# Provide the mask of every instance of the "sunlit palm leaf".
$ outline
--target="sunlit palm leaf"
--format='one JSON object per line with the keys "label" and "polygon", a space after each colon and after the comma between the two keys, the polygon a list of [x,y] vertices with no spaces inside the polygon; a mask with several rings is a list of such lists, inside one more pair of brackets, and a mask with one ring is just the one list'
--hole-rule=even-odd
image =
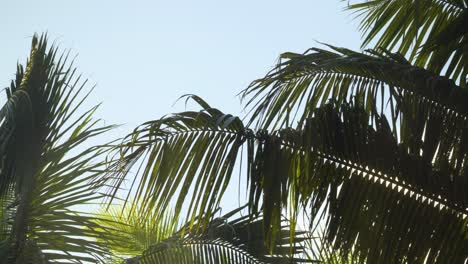
{"label": "sunlit palm leaf", "polygon": [[221,197],[226,189],[241,145],[245,140],[243,125],[239,118],[224,114],[218,110],[211,107],[198,97],[192,96],[205,110],[197,112],[188,111],[143,124],[127,137],[119,151],[117,158],[117,164],[111,169],[116,171],[118,180],[114,185],[119,187],[129,169],[137,162],[143,162],[144,167],[135,200],[141,203],[145,210],[156,208],[158,216],[162,216],[172,198],[178,194],[175,209],[176,217],[180,212],[187,198],[191,197],[188,209],[188,219],[194,221],[196,216],[212,212],[217,208]]}
{"label": "sunlit palm leaf", "polygon": [[[242,129],[233,131],[239,144],[247,144],[248,179],[250,184],[249,206],[252,213],[263,212],[264,218],[263,228],[266,241],[274,241],[280,232],[282,211],[289,208],[293,215],[292,224],[300,207],[309,208],[314,221],[325,220],[327,241],[345,257],[350,251],[359,256],[356,262],[425,263],[423,262],[461,263],[467,259],[468,246],[467,235],[468,196],[465,191],[468,187],[468,94],[465,90],[466,82],[466,37],[467,1],[429,0],[402,1],[376,0],[350,6],[364,15],[362,27],[366,34],[365,44],[377,38],[377,48],[361,53],[329,46],[330,50],[312,49],[303,54],[282,54],[283,61],[265,77],[256,81],[242,93],[251,111],[249,124],[256,123],[259,130],[255,133],[241,125]],[[229,174],[212,174],[200,173],[199,167],[211,166],[216,156],[205,159],[193,157],[207,153],[197,140],[185,138],[183,142],[185,150],[169,157],[182,159],[177,165],[185,174],[188,164],[197,163],[190,176],[201,180],[180,181],[175,174],[158,178],[170,182],[170,199],[178,188],[183,188],[182,197],[193,187],[194,202],[214,192],[221,196],[224,190],[198,188],[199,182],[229,181]],[[197,98],[204,110],[197,114],[190,112],[181,113],[176,123],[191,118],[190,127],[203,131],[204,124],[218,137],[226,132],[211,124],[220,124],[225,115],[202,115],[212,108]],[[153,140],[155,146],[158,141],[146,136],[140,139],[138,132],[129,136],[122,155],[123,173],[148,147],[134,148]],[[227,145],[208,138],[206,144],[217,144],[223,151],[215,154],[225,158]],[[148,164],[156,176],[160,169],[150,156]],[[179,148],[181,142],[164,141],[168,149]],[[212,211],[213,205],[198,211],[198,215]],[[159,126],[153,126],[155,135],[166,131]],[[192,220],[196,214],[190,205]],[[170,163],[159,158],[160,164]],[[234,165],[235,157],[228,163]],[[146,166],[146,175],[151,174]]]}
{"label": "sunlit palm leaf", "polygon": [[[352,106],[344,105],[338,108],[328,105],[315,111],[313,117],[307,120],[304,130],[284,129],[274,134],[263,136],[263,146],[258,148],[255,159],[255,169],[251,173],[251,193],[250,203],[257,207],[263,204],[265,216],[277,217],[277,207],[285,208],[287,204],[285,198],[290,193],[298,193],[293,199],[311,209],[312,219],[326,219],[326,236],[331,243],[345,255],[352,250],[358,252],[362,260],[372,264],[388,261],[392,263],[423,263],[426,257],[430,260],[449,263],[461,263],[466,257],[465,253],[468,248],[467,207],[467,198],[465,190],[467,186],[466,169],[459,174],[442,170],[438,166],[425,162],[422,158],[406,152],[403,146],[398,144],[384,118],[378,117],[375,127],[370,126],[369,115],[365,113],[362,105]],[[263,203],[258,203],[259,193],[264,195]],[[451,241],[454,243],[441,243],[441,241]],[[463,157],[466,163],[466,152]]]}
{"label": "sunlit palm leaf", "polygon": [[296,232],[296,236],[291,245],[290,238],[290,231],[286,221],[282,221],[280,234],[274,244],[275,250],[275,255],[270,255],[270,249],[264,243],[265,239],[262,230],[263,224],[263,220],[261,216],[252,219],[251,216],[246,216],[234,218],[242,208],[230,212],[222,217],[210,220],[207,228],[202,233],[196,232],[190,229],[190,223],[171,238],[156,244],[146,250],[139,259],[139,263],[149,263],[153,264],[162,263],[230,263],[234,264],[247,263],[311,263],[310,261],[294,256],[303,253],[303,247],[301,243],[305,240],[304,232]]}
{"label": "sunlit palm leaf", "polygon": [[444,71],[446,75],[460,82],[462,86],[466,86],[466,80],[468,60],[467,38],[468,2],[464,0],[374,0],[365,1],[349,6],[349,9],[354,10],[361,16],[361,29],[365,35],[363,46],[368,45],[371,41],[376,40],[376,47],[397,51],[404,55],[408,55],[410,61],[414,61],[416,65],[424,67],[438,74]]}
{"label": "sunlit palm leaf", "polygon": [[[158,218],[155,210],[142,212],[141,204],[136,203],[127,203],[126,206],[112,206],[106,210],[102,210],[98,213],[99,219],[96,223],[104,229],[113,233],[111,240],[107,237],[98,239],[110,250],[114,257],[114,262],[122,262],[121,259],[132,256],[139,256],[144,251],[153,245],[171,237],[178,231],[180,227],[178,219],[172,214],[168,212],[161,218]],[[144,213],[146,217],[141,217]]]}
{"label": "sunlit palm leaf", "polygon": [[290,254],[297,255],[303,253],[302,244],[306,237],[304,232],[296,232],[294,240],[290,241],[290,231],[286,221],[282,222],[282,232],[275,245],[275,255],[270,255],[270,251],[264,242],[262,218],[249,216],[239,217],[239,213],[243,208],[236,209],[221,217],[208,221],[208,226],[201,232],[197,232],[190,228],[191,222],[180,228],[177,219],[168,214],[163,218],[156,218],[154,214],[150,212],[151,216],[143,219],[138,217],[140,208],[137,204],[127,204],[123,211],[115,208],[104,213],[107,217],[97,223],[116,233],[113,240],[104,241],[117,258],[112,262],[119,263],[126,258],[123,262],[130,263],[221,263],[288,263],[309,262],[296,257],[289,257]]}
{"label": "sunlit palm leaf", "polygon": [[138,263],[147,264],[171,263],[184,264],[204,263],[209,264],[256,264],[260,264],[264,263],[256,259],[241,249],[221,240],[205,240],[197,241],[193,241],[169,242],[169,241],[164,244],[159,244],[148,250],[142,258],[140,258]]}
{"label": "sunlit palm leaf", "polygon": [[349,252],[348,255],[344,255],[338,250],[333,248],[333,246],[327,239],[324,235],[322,228],[318,227],[320,228],[313,233],[314,236],[310,235],[305,244],[306,252],[308,259],[315,261],[319,263],[328,264],[345,264],[358,263],[362,262],[358,254],[353,251]]}

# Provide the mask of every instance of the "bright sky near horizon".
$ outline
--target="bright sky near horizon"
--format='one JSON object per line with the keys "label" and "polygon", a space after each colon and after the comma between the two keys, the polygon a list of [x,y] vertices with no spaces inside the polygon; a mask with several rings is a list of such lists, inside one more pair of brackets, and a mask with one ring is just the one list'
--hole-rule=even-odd
{"label": "bright sky near horizon", "polygon": [[183,110],[183,102],[173,105],[181,95],[189,93],[196,94],[224,112],[242,116],[240,101],[236,95],[254,79],[261,77],[273,67],[280,53],[288,51],[302,52],[311,47],[320,46],[317,41],[358,50],[360,43],[360,34],[357,29],[357,22],[350,11],[342,11],[348,2],[339,0],[256,0],[220,1],[210,0],[188,1],[119,1],[89,0],[67,1],[50,0],[34,1],[15,0],[2,2],[0,32],[2,37],[0,53],[0,87],[6,87],[14,76],[16,63],[25,61],[29,51],[31,38],[34,32],[48,32],[50,41],[56,41],[62,49],[71,49],[72,54],[78,54],[75,65],[84,76],[97,86],[90,97],[89,105],[104,102],[96,115],[109,123],[124,125],[112,133],[110,139],[123,136],[140,123],[158,118],[165,114]]}

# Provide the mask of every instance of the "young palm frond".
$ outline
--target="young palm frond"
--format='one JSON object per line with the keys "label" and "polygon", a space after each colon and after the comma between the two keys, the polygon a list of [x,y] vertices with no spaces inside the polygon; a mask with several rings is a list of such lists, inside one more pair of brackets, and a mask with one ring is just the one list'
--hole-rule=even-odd
{"label": "young palm frond", "polygon": [[[419,263],[427,257],[431,260],[460,262],[468,248],[466,221],[466,169],[455,171],[444,166],[456,166],[457,162],[431,164],[425,157],[419,157],[408,151],[406,142],[399,143],[385,117],[375,114],[372,119],[362,104],[358,101],[354,104],[328,104],[315,110],[299,129],[287,128],[268,133],[265,129],[255,133],[240,124],[235,127],[243,128],[232,134],[236,138],[240,138],[239,144],[248,144],[247,171],[250,185],[249,206],[254,214],[261,208],[264,217],[263,226],[266,241],[275,241],[280,233],[282,211],[291,204],[311,208],[310,214],[315,220],[326,219],[326,235],[336,248],[345,253],[352,249],[358,252],[362,261],[377,262],[388,258],[398,263],[406,260]],[[184,141],[189,151],[165,152],[165,155],[153,154],[153,147],[147,146],[150,156],[155,156],[151,163],[145,163],[145,172],[149,172],[142,183],[147,197],[153,197],[156,187],[147,188],[146,182],[159,184],[159,188],[187,188],[193,184],[205,181],[210,177],[216,181],[229,182],[231,175],[218,170],[208,175],[198,170],[185,170],[183,176],[190,178],[189,183],[178,180],[179,174],[161,174],[160,166],[176,157],[186,164],[196,164],[197,168],[212,165],[211,161],[196,158],[210,152],[205,148],[196,148],[198,137]],[[161,120],[176,121],[172,127],[184,127],[178,124],[200,125],[200,129],[216,138],[227,132],[216,126],[223,123],[227,116],[215,109],[209,108],[198,112],[185,112],[154,122],[158,126],[145,129],[149,133],[144,137],[134,140],[143,133],[138,132],[124,146],[123,153],[133,159],[136,152],[130,152],[133,145],[141,147],[141,142],[148,143],[152,135],[159,135],[167,130],[160,128]],[[196,188],[194,192],[195,202],[199,202],[206,194],[204,188]],[[180,148],[179,141],[164,141],[166,150]],[[222,151],[216,157],[229,155],[231,150],[221,143],[215,142]],[[221,198],[223,189],[210,188],[210,195]],[[157,211],[165,208],[155,202],[153,206]],[[461,163],[465,164],[467,156],[463,153]],[[439,243],[448,238],[455,243]],[[190,215],[197,215],[191,207]],[[468,138],[462,136],[461,140],[465,143]],[[443,159],[442,153],[435,158]],[[445,139],[436,144],[443,145]],[[156,140],[153,145],[162,144]],[[430,216],[431,222],[424,221]],[[218,113],[213,116],[206,113]],[[353,201],[352,207],[348,202]]]}
{"label": "young palm frond", "polygon": [[[234,210],[220,217],[208,220],[208,227],[201,232],[196,232],[190,228],[191,222],[187,223],[182,227],[178,227],[177,219],[172,218],[168,215],[161,219],[153,218],[154,214],[142,221],[138,214],[133,210],[118,211],[114,210],[107,213],[108,217],[113,222],[100,221],[100,225],[109,227],[119,232],[116,236],[120,239],[113,241],[108,241],[112,252],[121,257],[129,257],[123,262],[130,263],[154,264],[161,263],[273,263],[311,263],[305,259],[290,257],[290,253],[295,255],[303,253],[302,243],[305,239],[305,233],[297,232],[294,242],[290,242],[287,222],[283,222],[281,227],[282,233],[275,244],[275,255],[271,255],[269,249],[265,246],[263,234],[261,230],[263,225],[261,216],[253,219],[249,216],[237,217],[243,207]],[[123,220],[127,222],[118,222]],[[120,226],[115,228],[116,224]]]}
{"label": "young palm frond", "polygon": [[466,80],[468,60],[468,33],[466,25],[468,24],[468,2],[464,0],[372,0],[350,5],[349,9],[357,12],[362,19],[360,28],[364,34],[363,46],[368,45],[372,40],[376,40],[375,46],[398,52],[405,56],[409,56],[409,60],[422,67],[439,74],[443,73],[454,80],[458,80],[461,86],[466,86]]}
{"label": "young palm frond", "polygon": [[15,80],[7,90],[7,100],[0,113],[0,134],[1,138],[0,159],[0,194],[2,201],[2,213],[8,217],[2,219],[1,250],[1,258],[10,263],[65,263],[86,261],[95,262],[106,255],[106,249],[94,238],[106,237],[107,233],[97,229],[94,216],[76,212],[75,207],[95,201],[103,196],[98,193],[104,182],[101,178],[106,162],[95,160],[104,156],[110,146],[96,146],[81,151],[77,150],[84,141],[110,130],[111,126],[97,126],[98,120],[92,120],[95,107],[81,115],[76,115],[77,110],[87,96],[79,96],[87,81],[80,81],[71,65],[67,63],[67,55],[62,55],[57,61],[57,47],[47,48],[46,36],[38,38],[34,35],[30,57],[25,71],[19,64]]}
{"label": "young palm frond", "polygon": [[112,206],[106,210],[102,210],[97,213],[98,218],[96,224],[104,229],[113,233],[111,240],[107,237],[98,239],[109,249],[113,256],[113,262],[120,263],[124,259],[130,257],[138,256],[153,245],[161,242],[173,236],[180,228],[179,221],[173,214],[166,212],[162,218],[158,218],[154,210],[148,211],[144,211],[140,204],[134,202],[121,206]]}

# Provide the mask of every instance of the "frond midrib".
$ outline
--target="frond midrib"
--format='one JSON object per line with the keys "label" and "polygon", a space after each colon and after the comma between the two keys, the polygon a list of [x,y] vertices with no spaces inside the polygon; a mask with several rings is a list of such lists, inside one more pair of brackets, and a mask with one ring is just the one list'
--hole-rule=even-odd
{"label": "frond midrib", "polygon": [[[395,188],[389,188],[393,191],[397,190],[396,192],[405,196],[409,196],[403,193],[406,191],[415,193],[409,197],[417,197],[418,195],[426,199],[425,203],[434,207],[435,208],[441,205],[456,213],[457,215],[461,215],[464,217],[468,216],[468,209],[460,206],[451,204],[452,205],[447,204],[448,200],[440,199],[437,194],[435,194],[428,196],[427,194],[423,193],[417,188],[403,181],[397,181],[398,178],[393,179],[387,174],[377,170],[373,169],[366,169],[370,166],[363,165],[359,165],[352,161],[340,158],[335,156],[312,148],[310,151],[318,156],[323,159],[328,160],[338,165],[344,166],[349,170],[353,170],[358,171],[371,177],[378,179],[376,182],[375,180],[372,182],[387,186],[388,184],[392,184],[396,185]],[[282,141],[281,144],[285,147],[293,149],[298,149],[298,147],[291,144],[288,144]],[[369,182],[371,179],[365,176],[360,176]],[[304,151],[301,147],[299,151]],[[431,205],[431,201],[436,202]],[[402,190],[398,190],[399,187]]]}

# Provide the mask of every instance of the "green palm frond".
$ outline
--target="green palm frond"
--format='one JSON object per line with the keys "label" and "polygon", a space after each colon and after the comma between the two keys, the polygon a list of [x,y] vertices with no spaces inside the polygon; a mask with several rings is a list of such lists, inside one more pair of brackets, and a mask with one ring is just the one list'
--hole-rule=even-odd
{"label": "green palm frond", "polygon": [[[251,172],[251,192],[264,195],[263,203],[259,203],[259,195],[250,198],[250,203],[257,207],[263,204],[265,216],[278,217],[275,208],[287,206],[284,197],[289,193],[298,193],[292,199],[310,209],[312,218],[316,221],[324,219],[326,223],[326,238],[345,255],[352,250],[356,251],[364,262],[379,263],[388,261],[392,263],[423,263],[426,257],[430,260],[445,263],[461,263],[466,257],[465,253],[468,248],[467,208],[466,183],[466,168],[459,174],[426,162],[422,158],[406,152],[403,146],[398,143],[384,117],[378,117],[375,126],[370,125],[369,116],[364,110],[362,105],[351,106],[346,104],[338,108],[328,105],[315,111],[313,117],[307,120],[304,129],[297,130],[289,128],[281,130],[271,135],[264,135],[264,143],[257,151],[255,159],[256,169]],[[465,153],[463,162],[467,162]],[[272,208],[270,213],[265,209]],[[452,241],[446,243],[440,241]]]}
{"label": "green palm frond", "polygon": [[131,201],[124,206],[112,206],[106,210],[102,210],[98,212],[99,220],[95,223],[109,232],[113,233],[112,239],[106,238],[99,239],[110,251],[118,259],[133,256],[137,256],[153,245],[171,237],[180,229],[179,221],[172,213],[166,212],[162,218],[157,217],[155,210],[149,211],[144,211],[140,204]]}
{"label": "green palm frond", "polygon": [[324,232],[322,227],[317,227],[315,231],[311,234],[309,236],[307,240],[305,240],[305,252],[309,260],[316,261],[317,263],[330,264],[341,264],[362,263],[363,261],[357,253],[353,249],[345,255],[338,249],[333,248],[333,244],[329,242],[325,236]]}
{"label": "green palm frond", "polygon": [[360,28],[365,34],[363,46],[369,45],[371,41],[376,40],[375,46],[396,51],[406,56],[417,65],[439,74],[444,71],[446,75],[459,82],[462,86],[466,86],[467,67],[468,63],[467,32],[466,25],[468,21],[468,2],[461,0],[372,0],[350,5],[349,9],[356,11],[362,19]]}
{"label": "green palm frond", "polygon": [[[118,149],[115,165],[109,169],[115,172],[117,180],[113,185],[119,187],[131,167],[141,161],[143,165],[140,182],[135,195],[135,201],[142,204],[143,211],[156,209],[158,217],[162,216],[169,203],[174,196],[178,195],[175,207],[175,214],[178,216],[187,197],[192,197],[188,207],[188,218],[193,222],[197,216],[212,212],[218,207],[220,199],[227,187],[233,170],[240,147],[245,140],[245,130],[241,121],[236,117],[224,114],[220,111],[211,107],[199,97],[190,96],[205,109],[199,112],[189,111],[172,115],[158,120],[145,123],[128,136]],[[209,215],[206,215],[204,219],[209,219]]]}
{"label": "green palm frond", "polygon": [[146,252],[144,257],[140,258],[138,263],[150,263],[154,264],[161,263],[175,263],[180,264],[191,263],[220,263],[224,264],[235,263],[258,264],[262,263],[251,256],[242,250],[230,244],[220,240],[204,240],[200,241],[167,242],[164,244],[158,244]]}
{"label": "green palm frond", "polygon": [[[458,175],[450,181],[456,181],[458,186],[464,186],[465,172],[468,138],[467,106],[468,94],[464,89],[456,85],[450,80],[433,74],[423,69],[412,66],[398,55],[381,53],[362,54],[343,49],[334,48],[334,52],[313,49],[313,52],[304,55],[288,54],[289,59],[278,69],[246,90],[244,95],[252,97],[249,103],[255,106],[251,122],[257,121],[260,126],[283,127],[291,120],[298,120],[297,127],[303,128],[307,119],[312,116],[316,108],[332,100],[338,104],[353,100],[361,101],[366,111],[370,116],[371,124],[380,122],[378,116],[386,116],[390,123],[391,131],[399,145],[399,151],[408,153],[412,157],[400,165],[408,167],[414,164],[425,167],[432,167],[446,176],[437,176],[439,187],[433,187],[445,191],[444,195],[459,196],[456,208],[463,212],[466,207],[467,198],[460,198],[460,192],[449,194],[455,190],[445,187],[451,175]],[[303,111],[298,119],[292,114],[292,110]],[[261,101],[255,100],[262,97]]]}
{"label": "green palm frond", "polygon": [[302,232],[296,232],[292,243],[290,239],[290,231],[286,221],[282,221],[281,231],[274,244],[274,250],[275,254],[271,254],[270,248],[264,243],[265,239],[262,232],[263,220],[261,216],[253,218],[249,215],[234,218],[243,208],[238,208],[221,217],[213,219],[209,222],[208,227],[202,232],[197,232],[192,230],[189,223],[170,238],[154,245],[144,251],[138,263],[212,263],[312,263],[304,258],[295,256],[303,253],[303,248],[302,244],[305,239],[305,234]]}
{"label": "green palm frond", "polygon": [[310,236],[306,243],[305,247],[307,248],[306,252],[308,259],[309,259],[325,264],[342,264],[347,263],[348,258],[343,258],[341,254],[337,251],[333,249],[333,245],[329,243],[327,239],[323,236],[323,230],[319,230],[313,233],[317,236]]}
{"label": "green palm frond", "polygon": [[[404,58],[397,54],[389,53],[383,50],[369,50],[365,53],[359,53],[347,49],[328,46],[331,50],[313,48],[303,54],[286,53],[282,55],[283,61],[265,77],[254,82],[242,93],[243,98],[248,100],[246,104],[252,111],[250,123],[257,122],[258,126],[265,128],[271,127],[276,128],[290,125],[295,121],[299,121],[299,126],[318,107],[332,99],[338,103],[346,102],[355,97],[365,103],[366,110],[370,113],[377,113],[391,112],[393,125],[397,126],[397,118],[400,113],[399,106],[395,105],[401,98],[411,96],[419,98],[428,105],[440,107],[439,111],[450,112],[463,117],[468,116],[468,108],[465,102],[468,100],[468,92],[458,86],[451,80],[412,65]],[[387,110],[389,101],[392,108]]]}
{"label": "green palm frond", "polygon": [[22,258],[36,249],[42,257],[34,259],[57,263],[79,262],[84,261],[96,262],[107,254],[105,248],[96,241],[96,237],[106,237],[108,233],[97,229],[94,216],[75,211],[76,206],[97,202],[103,195],[98,192],[105,182],[102,177],[106,163],[103,158],[110,147],[106,145],[91,147],[80,151],[82,143],[109,130],[111,126],[101,126],[92,117],[96,107],[80,115],[76,114],[86,96],[80,95],[86,83],[77,76],[75,70],[67,60],[67,54],[57,57],[58,50],[54,47],[48,48],[46,35],[39,38],[34,35],[30,57],[25,70],[19,65],[15,80],[7,90],[7,99],[0,113],[0,133],[2,144],[0,150],[1,167],[0,192],[4,212],[8,212],[9,216],[2,234],[2,258],[12,263],[23,263]]}

